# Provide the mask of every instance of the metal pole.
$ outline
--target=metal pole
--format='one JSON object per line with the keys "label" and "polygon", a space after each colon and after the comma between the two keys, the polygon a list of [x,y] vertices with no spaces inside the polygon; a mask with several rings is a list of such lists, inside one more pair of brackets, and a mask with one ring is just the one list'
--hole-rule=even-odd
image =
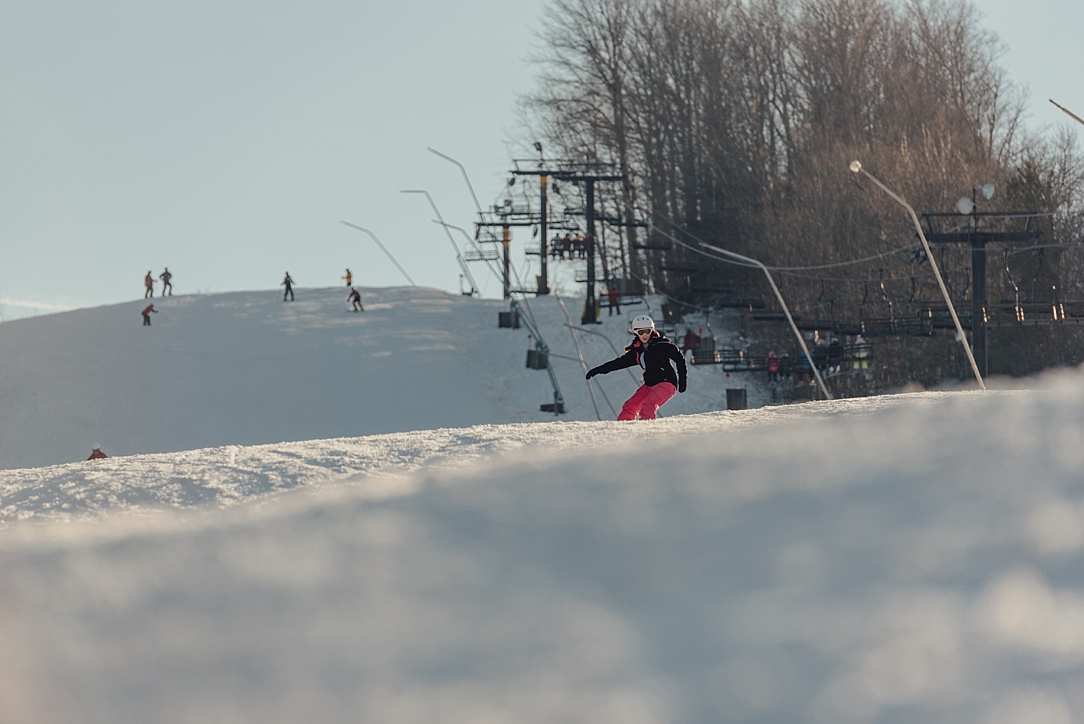
{"label": "metal pole", "polygon": [[585,181],[586,185],[586,218],[588,247],[587,252],[587,296],[584,314],[581,320],[581,324],[593,324],[597,322],[595,291],[595,224],[594,203],[595,179],[588,177]]}
{"label": "metal pole", "polygon": [[1061,110],[1079,123],[1084,124],[1084,120],[1079,117],[1067,109],[1063,107],[1051,99],[1048,101]]}
{"label": "metal pole", "polygon": [[341,221],[340,223],[368,234],[385,254],[405,277],[412,287],[417,285],[399,263],[395,259],[372,231],[352,223],[345,221]]}
{"label": "metal pole", "polygon": [[447,228],[443,218],[431,196],[426,190],[420,190],[412,189],[410,190],[401,190],[401,193],[418,194],[423,194],[427,199],[433,211],[436,215],[456,253],[458,263],[466,278],[471,286],[471,297],[480,294],[476,283],[469,271],[458,247]]}
{"label": "metal pole", "polygon": [[972,285],[973,289],[972,310],[972,329],[974,353],[977,367],[983,375],[988,374],[988,337],[986,317],[986,282],[987,256],[985,243],[978,240],[973,240],[971,249],[972,263]]}
{"label": "metal pole", "polygon": [[825,399],[833,399],[826,387],[803,337],[797,327],[781,293],[767,267],[758,260],[730,251],[701,242],[701,246],[730,257],[735,258],[759,268],[764,272],[773,291],[782,308],[794,334],[810,366],[812,372]]}
{"label": "metal pole", "polygon": [[511,295],[510,270],[510,251],[511,233],[509,225],[503,225],[502,230],[503,262],[503,298],[508,299]]}
{"label": "metal pole", "polygon": [[855,160],[850,165],[850,170],[856,174],[862,173],[907,210],[918,233],[920,239],[954,323],[960,341],[963,346],[980,389],[985,391],[986,387],[971,347],[965,334],[933,254],[914,209],[907,202],[878,179],[864,169],[859,161]]}
{"label": "metal pole", "polygon": [[[570,334],[577,352],[578,360],[580,363],[582,372],[586,373],[588,369],[578,342],[572,322],[572,320],[562,299],[558,296],[558,302],[565,315]],[[601,416],[590,380],[586,380],[585,382],[595,410],[597,419],[602,420]],[[611,412],[613,410],[611,405]]]}
{"label": "metal pole", "polygon": [[468,246],[473,246],[479,257],[486,265],[487,269],[499,280],[501,276],[499,273],[485,256],[484,250],[481,249],[472,237],[468,234],[466,230],[461,227],[454,225],[440,222],[434,218],[433,223],[439,224],[447,228],[454,229],[463,235]]}
{"label": "metal pole", "polygon": [[550,293],[548,278],[548,249],[547,245],[548,227],[548,202],[547,198],[548,176],[540,173],[541,200],[540,217],[540,276],[537,286],[537,295],[545,295]]}
{"label": "metal pole", "polygon": [[460,171],[467,185],[476,206],[478,213],[481,214],[482,210],[479,202],[464,166],[456,160],[430,147],[427,150],[444,159],[449,161],[459,167]]}

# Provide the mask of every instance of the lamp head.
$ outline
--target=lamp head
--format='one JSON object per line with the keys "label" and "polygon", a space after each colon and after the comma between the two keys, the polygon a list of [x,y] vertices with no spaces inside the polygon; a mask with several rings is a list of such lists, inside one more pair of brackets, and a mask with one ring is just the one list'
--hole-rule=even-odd
{"label": "lamp head", "polygon": [[856,161],[852,161],[849,167],[852,172],[856,174],[862,170],[862,165],[859,161],[855,160]]}

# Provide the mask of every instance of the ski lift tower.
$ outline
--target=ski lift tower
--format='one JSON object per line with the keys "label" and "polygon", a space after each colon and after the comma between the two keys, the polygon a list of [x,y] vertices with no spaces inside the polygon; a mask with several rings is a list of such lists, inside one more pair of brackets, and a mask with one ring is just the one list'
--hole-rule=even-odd
{"label": "ski lift tower", "polygon": [[[548,263],[549,251],[547,247],[549,228],[549,204],[548,200],[549,178],[568,172],[576,167],[575,161],[567,160],[546,160],[542,154],[541,143],[535,142],[535,148],[540,152],[540,158],[536,160],[513,159],[515,167],[511,172],[513,180],[509,183],[514,183],[517,176],[538,176],[540,187],[540,207],[538,217],[540,245],[540,273],[538,278],[536,295],[540,296],[550,294],[548,279]],[[521,163],[525,166],[535,165],[536,168],[521,168]]]}
{"label": "ski lift tower", "polygon": [[595,269],[596,264],[595,185],[600,182],[624,182],[626,177],[622,174],[591,173],[592,169],[602,170],[610,165],[589,162],[585,153],[579,161],[570,168],[555,170],[551,175],[556,179],[576,184],[583,183],[585,187],[585,211],[587,234],[590,242],[587,246],[587,284],[585,308],[581,321],[582,325],[597,323],[597,301],[595,291],[596,274]]}
{"label": "ski lift tower", "polygon": [[548,253],[547,246],[548,224],[548,179],[552,171],[546,168],[546,163],[540,142],[535,142],[534,146],[540,155],[538,161],[522,161],[523,164],[536,163],[537,170],[521,170],[519,166],[521,161],[513,160],[516,168],[512,170],[513,180],[519,175],[535,175],[539,177],[540,189],[540,209],[539,214],[540,238],[540,273],[537,283],[536,296],[549,295],[550,291],[548,280]]}
{"label": "ski lift tower", "polygon": [[988,375],[988,351],[987,276],[987,245],[1001,243],[1026,243],[1041,236],[1042,232],[1032,225],[1032,221],[1041,215],[1034,211],[982,212],[978,211],[978,194],[986,200],[992,199],[995,192],[994,183],[972,187],[972,195],[961,197],[957,204],[957,213],[923,213],[926,230],[926,236],[931,244],[938,245],[960,244],[969,246],[971,251],[972,305],[971,323],[973,352],[976,364],[982,376]]}
{"label": "ski lift tower", "polygon": [[499,221],[490,221],[480,220],[474,224],[480,232],[484,228],[500,227],[502,231],[500,242],[503,246],[503,257],[502,261],[503,273],[503,298],[509,299],[513,291],[525,291],[512,289],[510,276],[511,268],[510,258],[511,228],[516,227],[531,226],[535,223],[529,210],[517,209],[508,201],[505,206],[493,206],[493,215],[499,217]]}

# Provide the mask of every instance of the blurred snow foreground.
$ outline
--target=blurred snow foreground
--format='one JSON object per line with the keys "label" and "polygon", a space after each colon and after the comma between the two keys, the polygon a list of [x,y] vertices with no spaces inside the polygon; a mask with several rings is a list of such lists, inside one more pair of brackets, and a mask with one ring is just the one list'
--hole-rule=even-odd
{"label": "blurred snow foreground", "polygon": [[0,722],[954,722],[1074,722],[1084,720],[1084,382],[1075,371],[1048,376],[1025,391],[919,393],[751,410],[673,414],[648,424],[589,421],[482,424],[263,445],[233,445],[0,472]]}

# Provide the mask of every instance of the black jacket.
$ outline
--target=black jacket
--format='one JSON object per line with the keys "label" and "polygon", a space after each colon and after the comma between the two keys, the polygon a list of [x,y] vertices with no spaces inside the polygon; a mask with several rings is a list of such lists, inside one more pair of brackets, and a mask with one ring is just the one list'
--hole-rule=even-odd
{"label": "black jacket", "polygon": [[[687,377],[687,369],[684,356],[670,340],[656,331],[645,345],[637,338],[628,346],[624,355],[594,368],[587,373],[588,378],[598,374],[603,374],[639,365],[643,370],[644,385],[653,386],[662,382],[669,382],[677,387],[679,391],[685,392]],[[671,362],[677,367],[676,375]]]}

